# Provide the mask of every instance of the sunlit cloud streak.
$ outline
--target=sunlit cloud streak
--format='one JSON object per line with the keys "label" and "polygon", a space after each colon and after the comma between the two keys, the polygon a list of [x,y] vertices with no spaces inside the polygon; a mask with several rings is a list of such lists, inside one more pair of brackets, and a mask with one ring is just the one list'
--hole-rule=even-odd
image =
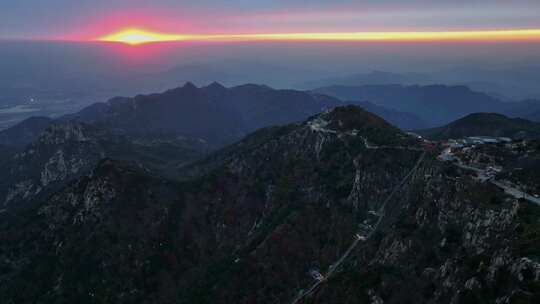
{"label": "sunlit cloud streak", "polygon": [[186,41],[351,41],[368,42],[373,41],[380,42],[405,41],[403,42],[443,41],[540,41],[540,29],[504,30],[458,31],[424,31],[402,32],[346,32],[310,33],[260,33],[238,34],[179,34],[163,33],[133,28],[129,28],[114,33],[99,37],[95,40],[109,42],[116,42],[134,45],[157,42]]}

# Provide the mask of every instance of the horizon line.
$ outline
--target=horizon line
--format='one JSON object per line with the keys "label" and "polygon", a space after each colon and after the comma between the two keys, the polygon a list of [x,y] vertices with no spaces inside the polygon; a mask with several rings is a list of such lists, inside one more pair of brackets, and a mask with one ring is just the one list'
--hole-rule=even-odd
{"label": "horizon line", "polygon": [[540,42],[540,28],[477,30],[442,31],[375,31],[353,32],[290,32],[268,33],[246,33],[232,34],[228,33],[208,34],[182,34],[164,33],[148,30],[142,27],[127,27],[111,33],[91,38],[57,37],[0,37],[0,42],[71,42],[75,43],[92,42],[114,43],[125,44],[134,46],[144,44],[174,42],[382,42],[402,42],[406,43],[445,42],[495,43],[502,42]]}
{"label": "horizon line", "polygon": [[332,41],[339,42],[417,42],[458,41],[471,42],[526,41],[540,41],[540,28],[495,30],[446,31],[380,31],[358,32],[308,32],[262,33],[218,34],[180,34],[153,32],[149,30],[132,27],[122,29],[112,33],[92,39],[94,41],[123,43],[133,45],[161,42],[204,41],[232,42],[269,41],[302,42]]}

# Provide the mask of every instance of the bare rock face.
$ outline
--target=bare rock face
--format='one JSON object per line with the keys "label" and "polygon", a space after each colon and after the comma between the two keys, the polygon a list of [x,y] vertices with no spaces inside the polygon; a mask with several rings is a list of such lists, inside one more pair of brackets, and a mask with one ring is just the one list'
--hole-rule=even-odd
{"label": "bare rock face", "polygon": [[[410,138],[372,115],[353,107],[344,107],[315,116],[302,123],[259,130],[241,141],[185,169],[190,179],[179,182],[169,181],[136,166],[110,159],[102,160],[90,173],[75,180],[30,211],[30,217],[9,218],[0,225],[0,270],[0,297],[10,303],[85,301],[103,303],[482,303],[534,303],[538,300],[540,275],[537,239],[539,208],[510,198],[488,184],[482,184],[441,162]],[[56,160],[54,169],[69,167],[65,154],[63,164]]]}
{"label": "bare rock face", "polygon": [[83,123],[70,121],[66,122],[55,123],[46,128],[36,140],[21,151],[10,156],[10,159],[0,163],[0,209],[15,209],[27,207],[31,202],[42,200],[55,191],[60,189],[70,182],[88,173],[97,165],[99,161],[107,157],[137,162],[141,166],[145,166],[155,169],[168,166],[168,162],[179,163],[197,158],[201,154],[197,149],[172,141],[159,141],[151,142],[114,135],[107,130]]}
{"label": "bare rock face", "polygon": [[85,142],[90,140],[89,136],[84,133],[93,132],[87,128],[89,127],[79,123],[73,122],[66,122],[68,123],[57,124],[53,124],[42,133],[38,139],[38,142],[44,144],[49,145],[53,145],[64,144],[68,142]]}
{"label": "bare rock face", "polygon": [[73,122],[52,124],[39,136],[37,140],[22,151],[12,156],[12,160],[3,165],[3,180],[0,184],[0,194],[4,194],[0,199],[1,203],[5,207],[14,203],[22,202],[22,203],[30,201],[43,193],[50,193],[72,179],[79,177],[82,173],[91,169],[105,153],[105,148],[101,146],[100,139],[104,134],[87,125]]}

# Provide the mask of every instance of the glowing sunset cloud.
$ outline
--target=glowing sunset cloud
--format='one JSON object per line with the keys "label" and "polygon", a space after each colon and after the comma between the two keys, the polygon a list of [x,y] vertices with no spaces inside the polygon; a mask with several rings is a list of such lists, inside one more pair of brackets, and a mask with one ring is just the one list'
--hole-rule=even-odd
{"label": "glowing sunset cloud", "polygon": [[129,29],[98,38],[97,40],[102,41],[126,43],[133,45],[155,42],[180,41],[360,41],[376,41],[383,42],[400,41],[404,42],[441,41],[540,41],[540,29],[502,30],[468,31],[412,32],[348,32],[326,33],[272,33],[250,34],[197,34],[191,35],[169,34],[157,33],[135,29]]}

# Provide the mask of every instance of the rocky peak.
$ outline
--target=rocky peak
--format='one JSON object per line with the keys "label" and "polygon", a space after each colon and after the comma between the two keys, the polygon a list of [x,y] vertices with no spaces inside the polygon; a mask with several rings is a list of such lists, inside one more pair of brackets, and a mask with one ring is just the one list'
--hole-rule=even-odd
{"label": "rocky peak", "polygon": [[182,89],[187,90],[197,90],[198,88],[191,82],[186,82],[182,88]]}
{"label": "rocky peak", "polygon": [[187,82],[183,85],[166,91],[162,93],[157,93],[146,95],[141,95],[136,97],[137,103],[142,106],[151,104],[154,108],[158,104],[163,103],[167,104],[169,102],[179,103],[182,104],[187,98],[191,101],[196,98],[200,98],[204,95],[200,93],[202,93],[203,88],[199,88],[191,82]]}
{"label": "rocky peak", "polygon": [[407,137],[401,131],[378,116],[364,110],[356,106],[349,105],[336,107],[323,113],[312,117],[307,121],[307,125],[314,131],[328,133],[357,135],[370,140],[372,142],[383,144],[402,144]]}
{"label": "rocky peak", "polygon": [[218,91],[226,90],[226,87],[221,84],[217,82],[212,82],[211,84],[203,88],[205,89],[214,91]]}
{"label": "rocky peak", "polygon": [[38,143],[45,144],[63,144],[69,142],[85,142],[90,140],[90,133],[92,133],[90,126],[82,123],[71,121],[67,121],[69,122],[55,123],[51,125],[40,135],[38,139]]}
{"label": "rocky peak", "polygon": [[328,120],[330,128],[341,131],[350,131],[354,129],[360,129],[368,127],[375,128],[393,128],[391,125],[381,118],[356,106],[349,105],[345,106],[337,107],[326,113],[321,114],[322,118]]}
{"label": "rocky peak", "polygon": [[218,82],[214,82],[209,85],[200,89],[211,98],[218,98],[222,97],[228,93],[228,89],[219,83]]}

